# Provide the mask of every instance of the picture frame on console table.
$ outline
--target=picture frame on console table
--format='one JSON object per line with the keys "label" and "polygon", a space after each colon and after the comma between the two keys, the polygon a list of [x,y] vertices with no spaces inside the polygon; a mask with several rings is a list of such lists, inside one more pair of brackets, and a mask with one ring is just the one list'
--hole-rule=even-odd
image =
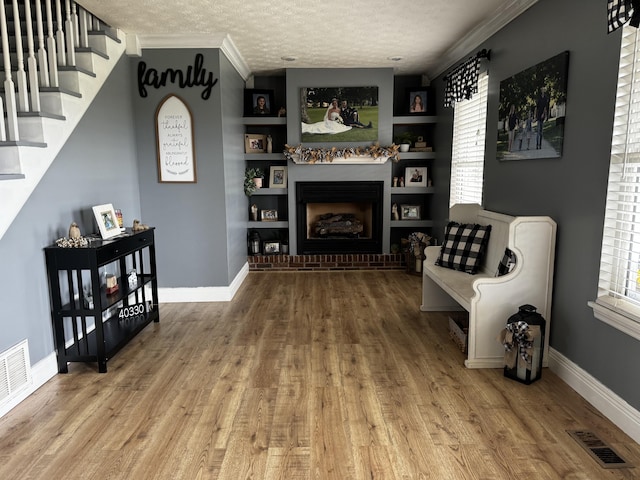
{"label": "picture frame on console table", "polygon": [[99,229],[102,239],[106,239],[114,237],[122,233],[122,229],[120,228],[114,208],[112,204],[103,204],[92,207],[95,219]]}

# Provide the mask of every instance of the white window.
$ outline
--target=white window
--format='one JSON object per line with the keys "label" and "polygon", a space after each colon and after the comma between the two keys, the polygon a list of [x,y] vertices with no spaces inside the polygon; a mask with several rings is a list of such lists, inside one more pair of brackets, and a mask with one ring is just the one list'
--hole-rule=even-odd
{"label": "white window", "polygon": [[588,304],[593,307],[595,317],[640,340],[640,50],[638,28],[624,27],[622,40],[611,152],[611,156],[603,236],[597,300]]}
{"label": "white window", "polygon": [[457,203],[475,203],[482,204],[484,159],[488,86],[488,77],[487,73],[481,73],[478,80],[478,92],[469,100],[465,100],[455,103],[454,108],[450,195],[450,206]]}

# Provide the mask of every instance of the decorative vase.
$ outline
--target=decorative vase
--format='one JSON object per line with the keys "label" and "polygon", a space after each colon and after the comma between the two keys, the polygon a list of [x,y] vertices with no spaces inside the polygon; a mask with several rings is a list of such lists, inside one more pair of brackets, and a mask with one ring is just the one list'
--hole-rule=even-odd
{"label": "decorative vase", "polygon": [[401,152],[408,152],[410,147],[410,144],[400,144],[399,148]]}
{"label": "decorative vase", "polygon": [[273,144],[271,135],[267,135],[266,141],[267,143],[267,153],[272,153],[273,147],[272,142]]}

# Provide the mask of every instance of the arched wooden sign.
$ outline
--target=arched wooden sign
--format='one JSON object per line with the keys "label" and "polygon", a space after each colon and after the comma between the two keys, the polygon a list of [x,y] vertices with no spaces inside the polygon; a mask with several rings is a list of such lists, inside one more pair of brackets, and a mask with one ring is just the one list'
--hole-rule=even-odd
{"label": "arched wooden sign", "polygon": [[171,94],[163,99],[156,110],[156,128],[157,146],[158,182],[189,183],[197,182],[192,123],[192,115],[186,103],[175,95]]}

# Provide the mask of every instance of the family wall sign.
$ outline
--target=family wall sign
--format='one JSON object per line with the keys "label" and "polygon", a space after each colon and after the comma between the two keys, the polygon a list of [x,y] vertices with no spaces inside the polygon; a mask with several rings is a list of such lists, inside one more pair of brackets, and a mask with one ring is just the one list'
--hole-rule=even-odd
{"label": "family wall sign", "polygon": [[213,88],[217,83],[219,79],[214,77],[213,72],[209,72],[203,67],[204,56],[198,52],[195,57],[193,64],[188,66],[185,71],[180,69],[168,68],[161,72],[153,68],[148,68],[144,61],[140,61],[138,65],[138,88],[140,96],[144,98],[148,96],[147,87],[159,88],[164,87],[169,83],[177,85],[181,88],[188,88],[202,86],[204,89],[201,94],[201,98],[205,100],[209,99]]}

